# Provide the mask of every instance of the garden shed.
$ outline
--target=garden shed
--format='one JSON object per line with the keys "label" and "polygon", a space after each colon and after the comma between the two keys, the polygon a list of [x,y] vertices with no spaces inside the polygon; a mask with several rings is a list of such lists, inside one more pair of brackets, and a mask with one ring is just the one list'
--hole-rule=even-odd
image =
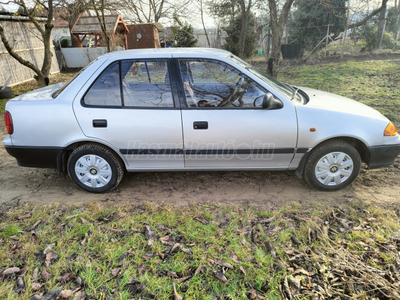
{"label": "garden shed", "polygon": [[[106,45],[103,36],[103,32],[97,16],[81,16],[76,22],[72,28],[71,32],[76,38],[78,43],[78,47],[82,47],[82,43],[85,38],[90,35],[94,37],[94,46],[96,47]],[[106,15],[105,18],[106,28],[107,32],[111,39],[113,47],[122,46],[127,50],[127,35],[129,31],[121,16],[119,15]]]}
{"label": "garden shed", "polygon": [[[22,56],[22,58],[31,62],[41,69],[44,55],[44,46],[39,32],[31,21],[26,16],[0,15],[0,22],[4,29],[5,34],[10,44],[17,53]],[[8,53],[2,42],[0,42],[0,85],[4,84],[8,79],[11,76],[10,86],[32,80],[36,73],[27,67],[21,64]],[[51,49],[53,55],[51,68],[50,72],[51,74],[60,72],[53,46]],[[45,22],[46,18],[38,18],[39,22]]]}
{"label": "garden shed", "polygon": [[129,32],[128,35],[128,49],[154,48],[161,48],[160,43],[159,32],[165,30],[165,27],[160,23],[145,23],[143,24],[138,24],[128,25]]}

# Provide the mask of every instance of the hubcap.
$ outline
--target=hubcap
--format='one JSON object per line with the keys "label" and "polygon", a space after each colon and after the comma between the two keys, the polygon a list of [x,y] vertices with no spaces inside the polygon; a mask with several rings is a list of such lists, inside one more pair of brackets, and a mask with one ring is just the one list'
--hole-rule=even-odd
{"label": "hubcap", "polygon": [[108,184],[112,177],[112,172],[111,167],[106,160],[101,157],[96,155],[91,154],[89,155],[85,155],[78,159],[75,165],[75,173],[79,180],[85,185],[94,188],[99,188],[104,186]]}
{"label": "hubcap", "polygon": [[354,168],[354,164],[350,156],[345,153],[341,152],[332,152],[327,154],[320,159],[316,165],[315,170],[315,175],[318,181],[324,185],[333,186],[340,184],[346,181],[350,177],[353,172]]}

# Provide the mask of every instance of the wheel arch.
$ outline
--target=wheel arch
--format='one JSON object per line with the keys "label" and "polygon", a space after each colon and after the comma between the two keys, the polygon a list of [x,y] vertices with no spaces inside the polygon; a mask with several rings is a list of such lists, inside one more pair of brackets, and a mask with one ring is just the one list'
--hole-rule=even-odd
{"label": "wheel arch", "polygon": [[93,141],[87,140],[85,141],[78,141],[66,146],[57,158],[57,171],[61,174],[66,175],[67,173],[67,165],[68,159],[72,152],[77,148],[85,144],[96,144],[105,147],[117,157],[119,158],[125,168],[125,172],[126,171],[126,167],[125,160],[121,157],[120,153],[108,145],[97,141]]}
{"label": "wheel arch", "polygon": [[295,171],[296,175],[301,178],[303,175],[306,161],[311,151],[317,147],[325,143],[333,141],[342,141],[346,142],[351,145],[356,149],[360,156],[362,161],[366,163],[368,165],[370,161],[370,153],[367,146],[366,146],[364,142],[356,138],[343,136],[344,137],[335,137],[324,140],[317,144],[306,153],[302,158],[297,169]]}

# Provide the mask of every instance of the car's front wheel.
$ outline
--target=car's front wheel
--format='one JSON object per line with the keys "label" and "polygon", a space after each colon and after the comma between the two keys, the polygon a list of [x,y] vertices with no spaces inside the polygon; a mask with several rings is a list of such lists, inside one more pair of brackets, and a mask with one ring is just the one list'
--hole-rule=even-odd
{"label": "car's front wheel", "polygon": [[322,190],[333,191],[341,189],[352,183],[359,174],[361,166],[361,159],[357,150],[351,144],[338,140],[326,142],[318,146],[311,151],[306,163],[304,173],[304,179],[312,186]]}
{"label": "car's front wheel", "polygon": [[67,167],[69,175],[73,182],[79,187],[87,191],[97,193],[107,192],[117,187],[122,179],[124,171],[122,163],[118,157],[106,147],[96,144],[84,144],[73,151],[69,157]]}

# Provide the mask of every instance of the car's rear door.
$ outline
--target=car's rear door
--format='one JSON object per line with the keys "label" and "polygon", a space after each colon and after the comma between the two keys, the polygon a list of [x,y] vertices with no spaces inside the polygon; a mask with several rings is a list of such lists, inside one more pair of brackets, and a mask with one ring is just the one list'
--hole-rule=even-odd
{"label": "car's rear door", "polygon": [[180,70],[183,91],[182,112],[185,159],[185,167],[210,169],[215,168],[254,168],[287,169],[294,156],[297,136],[297,123],[294,105],[286,105],[282,108],[270,110],[262,109],[262,100],[267,91],[266,87],[259,84],[227,63],[216,60],[204,59],[192,59],[188,58],[175,61]]}
{"label": "car's rear door", "polygon": [[181,114],[179,106],[174,100],[174,82],[171,86],[169,68],[170,62],[169,58],[146,59],[127,59],[108,63],[104,69],[99,71],[94,81],[85,85],[74,101],[73,106],[76,117],[84,133],[89,139],[103,143],[110,146],[124,158],[127,164],[127,168],[132,170],[149,169],[159,170],[173,168],[183,168],[183,143],[181,123]]}

